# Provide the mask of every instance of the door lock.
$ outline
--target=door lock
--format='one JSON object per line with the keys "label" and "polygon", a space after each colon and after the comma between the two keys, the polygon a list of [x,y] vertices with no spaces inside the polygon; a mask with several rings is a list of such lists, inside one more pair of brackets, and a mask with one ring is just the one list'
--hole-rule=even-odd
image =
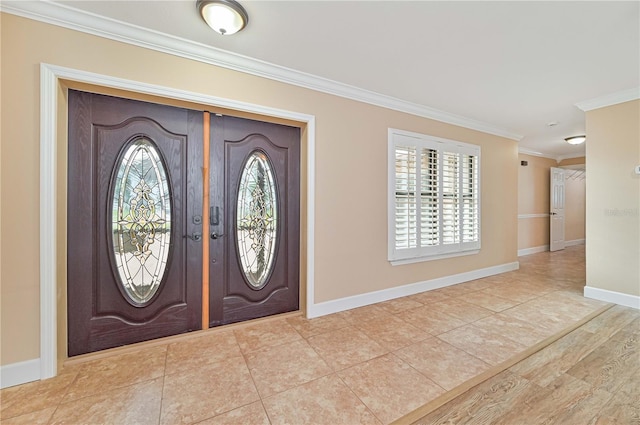
{"label": "door lock", "polygon": [[202,237],[201,233],[194,232],[193,234],[189,235],[188,235],[183,236],[197,242],[201,241]]}
{"label": "door lock", "polygon": [[211,234],[211,239],[215,240],[225,235],[223,234],[219,234],[215,232],[214,232],[212,233]]}
{"label": "door lock", "polygon": [[210,225],[214,226],[215,225],[219,225],[220,223],[220,218],[219,207],[215,206],[216,207],[212,206],[211,208],[210,206],[210,212],[209,216],[210,220]]}

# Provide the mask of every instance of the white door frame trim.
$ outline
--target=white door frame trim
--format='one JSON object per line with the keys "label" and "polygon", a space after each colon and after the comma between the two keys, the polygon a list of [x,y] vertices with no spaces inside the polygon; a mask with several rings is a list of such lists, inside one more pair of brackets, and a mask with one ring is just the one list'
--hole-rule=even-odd
{"label": "white door frame trim", "polygon": [[314,234],[315,212],[315,116],[258,105],[156,85],[98,74],[90,72],[41,63],[40,70],[40,231],[40,379],[50,378],[57,374],[57,284],[56,248],[57,244],[56,213],[57,194],[56,190],[57,170],[56,166],[57,144],[57,108],[59,80],[61,79],[120,89],[185,101],[302,122],[307,124],[307,201],[306,230],[307,234],[306,247],[306,295],[307,313],[314,308]]}

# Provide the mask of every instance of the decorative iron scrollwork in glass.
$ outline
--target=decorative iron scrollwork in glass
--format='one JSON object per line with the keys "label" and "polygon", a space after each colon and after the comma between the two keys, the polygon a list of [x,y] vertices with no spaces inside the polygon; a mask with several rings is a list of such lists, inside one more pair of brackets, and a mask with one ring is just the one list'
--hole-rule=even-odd
{"label": "decorative iron scrollwork in glass", "polygon": [[151,141],[144,137],[140,137],[125,145],[124,152],[116,166],[116,178],[113,191],[112,217],[111,224],[114,254],[121,285],[134,306],[141,306],[153,298],[159,287],[166,269],[171,239],[171,198],[167,174],[158,149]]}
{"label": "decorative iron scrollwork in glass", "polygon": [[259,289],[266,283],[274,261],[278,226],[276,186],[272,167],[268,158],[263,152],[255,151],[249,157],[242,172],[237,199],[237,242],[241,266],[247,281],[253,289]]}

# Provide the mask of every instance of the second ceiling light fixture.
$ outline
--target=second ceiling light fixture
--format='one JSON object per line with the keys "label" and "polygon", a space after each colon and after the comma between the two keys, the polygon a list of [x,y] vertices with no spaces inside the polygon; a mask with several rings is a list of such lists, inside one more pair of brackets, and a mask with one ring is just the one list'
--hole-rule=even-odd
{"label": "second ceiling light fixture", "polygon": [[249,18],[246,11],[237,1],[231,0],[197,0],[197,8],[205,22],[215,31],[223,35],[229,35],[237,33],[247,25]]}

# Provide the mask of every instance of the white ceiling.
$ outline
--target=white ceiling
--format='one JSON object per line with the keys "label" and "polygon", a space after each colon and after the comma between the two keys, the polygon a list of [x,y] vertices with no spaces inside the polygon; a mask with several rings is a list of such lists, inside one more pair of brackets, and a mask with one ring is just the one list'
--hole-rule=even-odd
{"label": "white ceiling", "polygon": [[[572,146],[563,141],[565,137],[585,133],[584,113],[574,104],[640,86],[640,2],[546,2],[322,1],[240,1],[251,17],[248,26],[239,34],[224,37],[210,30],[197,13],[195,1],[112,1],[61,1],[64,5],[239,54],[478,121],[523,136],[520,147],[554,157],[577,156],[584,153],[584,146]],[[555,127],[548,127],[548,122],[559,122]]]}

